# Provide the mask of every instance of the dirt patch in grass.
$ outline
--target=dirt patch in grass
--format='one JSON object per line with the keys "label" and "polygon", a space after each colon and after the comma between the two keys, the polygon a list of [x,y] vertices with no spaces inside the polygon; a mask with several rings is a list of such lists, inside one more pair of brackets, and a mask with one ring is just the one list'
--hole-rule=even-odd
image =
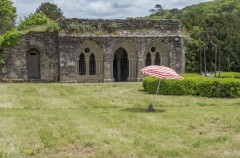
{"label": "dirt patch in grass", "polygon": [[51,157],[54,158],[56,158],[69,157],[74,158],[81,157],[81,158],[94,156],[95,155],[95,151],[93,147],[89,146],[73,145],[72,146],[68,146],[60,149],[55,152]]}

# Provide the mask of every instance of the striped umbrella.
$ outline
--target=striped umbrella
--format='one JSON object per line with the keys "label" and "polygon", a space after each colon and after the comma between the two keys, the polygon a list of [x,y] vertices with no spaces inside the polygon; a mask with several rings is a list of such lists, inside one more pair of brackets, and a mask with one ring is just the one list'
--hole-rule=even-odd
{"label": "striped umbrella", "polygon": [[[180,76],[172,69],[168,67],[156,65],[151,65],[146,67],[145,67],[140,70],[140,71],[144,73],[143,74],[151,76],[153,76],[163,79],[170,79],[183,80],[184,78]],[[156,101],[156,97],[158,93],[160,84],[160,79],[159,81],[156,94],[154,101],[154,102],[153,106],[154,105]]]}
{"label": "striped umbrella", "polygon": [[168,67],[155,65],[153,65],[145,67],[140,70],[141,71],[146,75],[153,76],[160,78],[167,79],[172,79],[181,80],[184,78],[180,76],[174,71],[174,70]]}

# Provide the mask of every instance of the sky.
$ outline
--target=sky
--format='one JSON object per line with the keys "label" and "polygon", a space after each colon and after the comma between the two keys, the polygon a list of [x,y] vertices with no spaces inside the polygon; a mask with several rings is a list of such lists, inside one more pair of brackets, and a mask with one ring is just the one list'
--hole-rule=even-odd
{"label": "sky", "polygon": [[159,4],[162,5],[163,9],[169,9],[176,8],[181,9],[187,6],[204,2],[211,1],[213,0],[13,0],[14,5],[17,9],[18,18],[24,18],[24,16],[28,16],[30,13],[34,13],[41,3],[46,2],[50,2],[55,4],[61,9],[63,13],[66,18],[87,18],[100,19],[98,18],[105,19],[123,19],[129,17],[141,17],[146,16],[150,14],[149,10],[154,8],[155,4]]}

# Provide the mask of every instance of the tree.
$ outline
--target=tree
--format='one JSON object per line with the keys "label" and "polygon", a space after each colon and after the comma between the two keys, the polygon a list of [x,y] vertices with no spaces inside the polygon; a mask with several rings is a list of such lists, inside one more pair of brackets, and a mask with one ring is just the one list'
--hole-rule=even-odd
{"label": "tree", "polygon": [[4,34],[6,31],[10,30],[14,27],[16,18],[17,16],[16,12],[16,8],[13,6],[13,2],[10,0],[0,0],[0,20],[1,18],[0,23],[0,35]]}
{"label": "tree", "polygon": [[163,11],[163,7],[159,4],[156,4],[154,8],[156,9],[156,12],[161,13]]}
{"label": "tree", "polygon": [[160,15],[164,14],[164,10],[162,6],[160,4],[156,4],[154,8],[155,9],[150,9],[149,12],[151,12],[152,15]]}
{"label": "tree", "polygon": [[174,8],[169,11],[174,15],[180,12],[180,10],[176,8]]}
{"label": "tree", "polygon": [[152,14],[156,12],[155,9],[151,9],[148,11]]}
{"label": "tree", "polygon": [[38,9],[37,7],[36,13],[42,13],[49,17],[51,19],[55,21],[57,21],[63,18],[64,18],[63,13],[60,8],[57,8],[59,7],[55,4],[47,2],[42,3],[39,7]]}
{"label": "tree", "polygon": [[[177,19],[181,20],[183,34],[185,35],[186,59],[186,64],[185,68],[186,72],[199,72],[199,66],[200,62],[199,50],[204,43],[206,43],[206,36],[205,31],[210,27],[213,32],[213,41],[218,47],[220,54],[220,61],[221,71],[233,71],[240,72],[240,48],[239,44],[240,38],[240,0],[214,0],[214,1],[202,3],[200,4],[186,7],[180,10],[174,8],[170,10],[163,10],[162,13],[154,12],[149,16],[151,19],[151,16],[158,19],[162,19],[166,18],[171,19]],[[209,63],[207,69],[210,70],[212,69],[211,63],[214,63],[214,50],[209,47],[206,57],[207,62]],[[155,5],[154,10],[156,11],[160,11],[162,7],[159,5]]]}

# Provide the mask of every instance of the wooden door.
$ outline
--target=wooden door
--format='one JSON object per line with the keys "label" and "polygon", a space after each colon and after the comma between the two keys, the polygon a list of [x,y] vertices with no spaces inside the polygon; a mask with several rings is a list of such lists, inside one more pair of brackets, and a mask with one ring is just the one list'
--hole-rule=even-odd
{"label": "wooden door", "polygon": [[40,79],[40,55],[39,51],[35,49],[31,49],[28,53],[28,79]]}

